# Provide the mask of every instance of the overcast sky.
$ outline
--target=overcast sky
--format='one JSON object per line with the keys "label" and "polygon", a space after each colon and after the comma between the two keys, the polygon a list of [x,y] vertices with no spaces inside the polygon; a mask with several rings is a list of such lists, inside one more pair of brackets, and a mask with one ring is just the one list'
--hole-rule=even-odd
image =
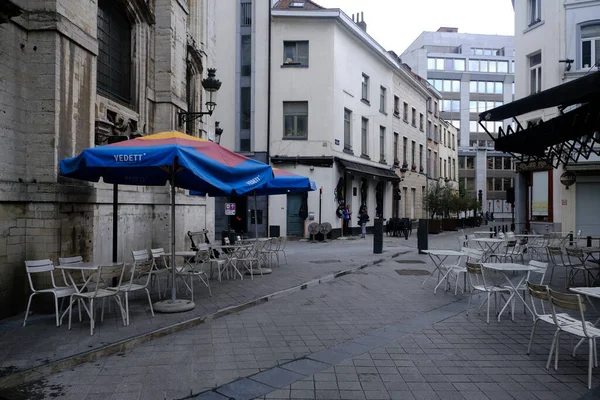
{"label": "overcast sky", "polygon": [[367,32],[387,50],[393,50],[400,55],[422,31],[436,31],[440,26],[457,27],[459,32],[468,33],[508,35],[514,35],[514,14],[511,0],[366,0],[313,0],[318,4],[327,8],[340,8],[349,16],[362,11],[367,25]]}

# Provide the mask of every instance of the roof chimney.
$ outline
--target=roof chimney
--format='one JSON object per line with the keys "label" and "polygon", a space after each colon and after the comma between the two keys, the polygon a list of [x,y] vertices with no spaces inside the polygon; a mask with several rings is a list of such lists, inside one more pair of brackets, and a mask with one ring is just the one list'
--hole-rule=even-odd
{"label": "roof chimney", "polygon": [[357,13],[357,24],[362,30],[366,32],[367,30],[367,26],[365,22],[364,21],[364,16],[363,12],[360,12],[360,19]]}

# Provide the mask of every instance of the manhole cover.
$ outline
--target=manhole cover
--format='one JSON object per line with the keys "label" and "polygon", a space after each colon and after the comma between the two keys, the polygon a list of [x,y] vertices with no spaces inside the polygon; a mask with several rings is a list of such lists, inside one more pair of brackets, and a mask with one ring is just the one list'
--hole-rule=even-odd
{"label": "manhole cover", "polygon": [[425,262],[421,260],[407,260],[401,259],[403,260],[396,260],[397,263],[404,264],[425,264]]}
{"label": "manhole cover", "polygon": [[310,261],[310,263],[319,264],[324,264],[333,263],[342,262],[339,260],[319,260],[315,261]]}
{"label": "manhole cover", "polygon": [[403,269],[401,270],[395,270],[399,275],[404,276],[425,276],[430,274],[430,272],[426,270],[416,269]]}

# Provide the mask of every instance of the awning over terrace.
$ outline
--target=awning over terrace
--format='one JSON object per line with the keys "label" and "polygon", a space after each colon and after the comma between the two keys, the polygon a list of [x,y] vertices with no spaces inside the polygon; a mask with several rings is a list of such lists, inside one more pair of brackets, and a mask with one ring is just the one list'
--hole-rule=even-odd
{"label": "awning over terrace", "polygon": [[[522,161],[545,161],[554,166],[576,162],[582,157],[586,160],[593,153],[600,155],[600,70],[580,78],[479,114],[479,123],[495,141],[495,149],[512,154]],[[559,115],[552,119],[523,127],[516,117],[530,112],[558,106]],[[484,121],[501,121],[512,117],[516,123],[516,130],[510,126],[505,130],[501,126],[496,137],[487,130]]]}

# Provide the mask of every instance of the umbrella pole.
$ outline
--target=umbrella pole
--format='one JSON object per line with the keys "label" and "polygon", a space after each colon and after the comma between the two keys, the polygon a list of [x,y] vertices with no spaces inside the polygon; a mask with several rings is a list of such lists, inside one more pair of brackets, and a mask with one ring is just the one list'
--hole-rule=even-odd
{"label": "umbrella pole", "polygon": [[112,259],[113,263],[117,263],[118,243],[118,184],[113,184],[113,226],[112,249]]}
{"label": "umbrella pole", "polygon": [[171,201],[171,255],[170,260],[172,280],[171,299],[157,302],[153,304],[154,311],[165,313],[173,313],[189,311],[195,308],[195,304],[190,300],[177,299],[175,278],[176,280],[175,245],[175,179],[177,167],[177,159],[176,157],[170,169]]}
{"label": "umbrella pole", "polygon": [[171,184],[170,182],[171,188],[171,261],[172,283],[172,302],[176,302],[176,281],[175,283],[176,275],[175,250],[175,176],[176,162],[175,160],[171,168]]}
{"label": "umbrella pole", "polygon": [[257,200],[256,191],[254,191],[254,209],[255,227],[255,238],[258,239],[258,228],[257,209]]}

